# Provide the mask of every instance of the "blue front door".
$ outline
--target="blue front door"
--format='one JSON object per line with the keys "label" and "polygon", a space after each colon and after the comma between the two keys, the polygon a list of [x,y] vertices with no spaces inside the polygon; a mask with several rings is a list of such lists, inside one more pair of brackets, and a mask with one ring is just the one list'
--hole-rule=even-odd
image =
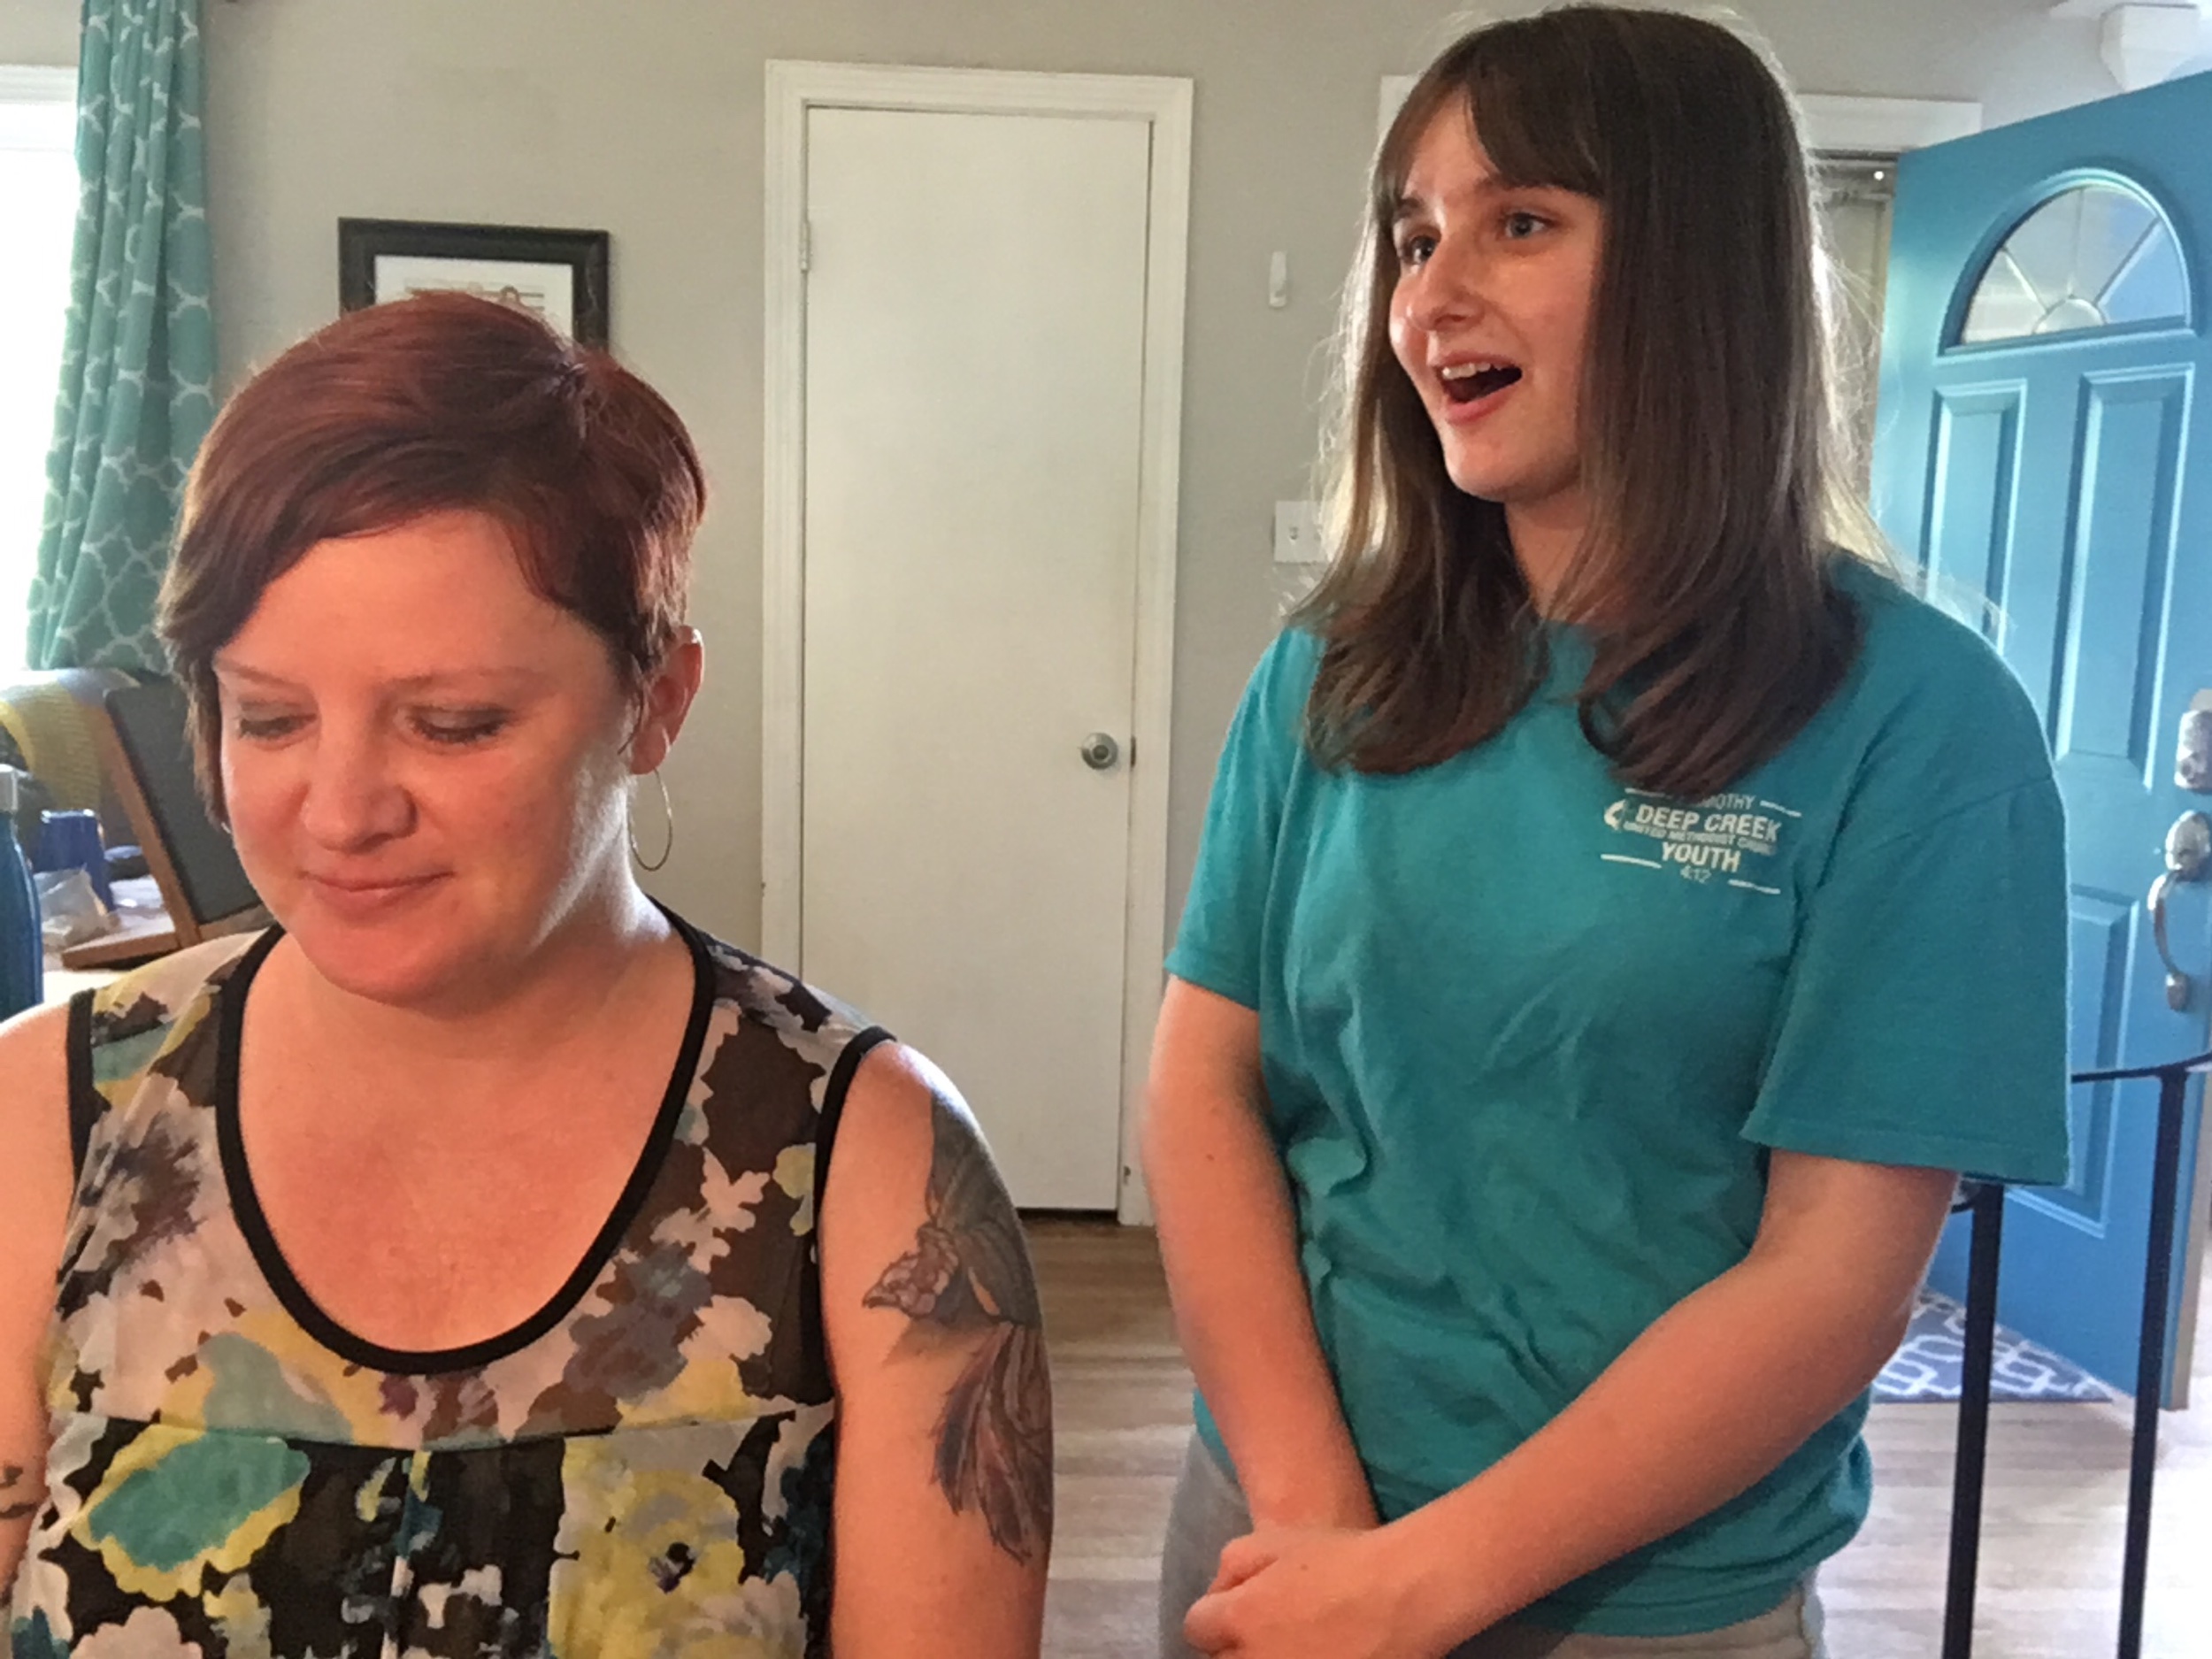
{"label": "blue front door", "polygon": [[[2212,933],[2203,885],[2179,887],[2169,906],[2170,950],[2192,984],[2172,1008],[2146,902],[2170,825],[2212,799],[2182,791],[2173,778],[2177,726],[2199,691],[2212,691],[2212,421],[2196,405],[2212,366],[2203,259],[2212,242],[2212,76],[2200,76],[1911,154],[1900,167],[1885,336],[1873,504],[1885,530],[1930,576],[1932,595],[1985,629],[2042,711],[2068,812],[2071,892],[2071,1056],[2076,1069],[2162,1063],[2204,1049],[2212,1008]],[[2071,1184],[2013,1194],[2006,1220],[2000,1318],[2124,1389],[2132,1389],[2146,1245],[2156,1085],[2075,1089]],[[2194,1183],[2199,1103],[2193,1099],[2185,1149],[2173,1331],[2194,1310],[2196,1258],[2186,1225]],[[1939,1256],[1934,1282],[1955,1294],[1963,1284],[1963,1236],[1955,1225]],[[2186,1347],[2170,1347],[2168,1401],[2185,1386]]]}

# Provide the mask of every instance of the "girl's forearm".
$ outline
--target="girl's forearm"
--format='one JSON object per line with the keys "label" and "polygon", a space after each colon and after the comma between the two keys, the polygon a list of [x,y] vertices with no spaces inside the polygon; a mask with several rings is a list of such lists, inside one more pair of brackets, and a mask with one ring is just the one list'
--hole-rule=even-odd
{"label": "girl's forearm", "polygon": [[1275,1149],[1253,1105],[1193,1086],[1156,1091],[1146,1137],[1146,1168],[1180,1339],[1227,1446],[1257,1524],[1371,1525],[1372,1502],[1318,1341],[1299,1263],[1291,1202]]}

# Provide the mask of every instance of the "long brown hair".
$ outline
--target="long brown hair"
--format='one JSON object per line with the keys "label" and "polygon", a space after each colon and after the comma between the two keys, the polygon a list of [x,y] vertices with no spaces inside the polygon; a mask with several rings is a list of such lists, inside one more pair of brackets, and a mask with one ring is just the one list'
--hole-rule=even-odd
{"label": "long brown hair", "polygon": [[1498,504],[1463,494],[1448,476],[1435,430],[1387,337],[1398,270],[1392,228],[1415,148],[1439,113],[1463,109],[1504,183],[1566,188],[1600,201],[1605,230],[1581,395],[1581,473],[1591,526],[1550,608],[1590,634],[1594,660],[1577,695],[1584,731],[1626,783],[1689,800],[1716,793],[1780,749],[1839,684],[1858,646],[1857,613],[1834,584],[1839,476],[1808,171],[1789,97],[1757,51],[1722,27],[1674,12],[1575,4],[1475,30],[1448,49],[1416,83],[1377,154],[1358,270],[1348,292],[1328,518],[1339,553],[1297,617],[1325,648],[1308,711],[1308,741],[1324,763],[1392,774],[1433,764],[1497,733],[1532,697],[1548,672],[1544,637]]}
{"label": "long brown hair", "polygon": [[176,548],[162,588],[158,626],[190,705],[196,768],[212,810],[223,814],[219,759],[222,729],[213,658],[245,625],[268,588],[319,543],[395,527],[442,510],[480,511],[503,526],[531,588],[594,629],[634,697],[666,655],[685,619],[691,543],[705,506],[706,485],[699,458],[680,417],[653,389],[605,353],[575,345],[531,314],[461,294],[435,292],[349,314],[281,354],[231,398],[202,448],[189,480]]}

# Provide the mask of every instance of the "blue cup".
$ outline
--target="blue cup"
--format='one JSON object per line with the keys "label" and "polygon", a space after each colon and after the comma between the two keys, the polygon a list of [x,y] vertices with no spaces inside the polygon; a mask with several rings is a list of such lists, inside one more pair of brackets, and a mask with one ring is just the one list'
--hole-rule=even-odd
{"label": "blue cup", "polygon": [[34,869],[40,873],[77,868],[85,870],[104,905],[113,909],[113,897],[108,873],[104,836],[96,813],[89,810],[47,810],[42,814],[42,827]]}
{"label": "blue cup", "polygon": [[40,907],[32,877],[15,832],[14,818],[25,774],[0,764],[0,1021],[41,1003],[43,989],[42,943]]}

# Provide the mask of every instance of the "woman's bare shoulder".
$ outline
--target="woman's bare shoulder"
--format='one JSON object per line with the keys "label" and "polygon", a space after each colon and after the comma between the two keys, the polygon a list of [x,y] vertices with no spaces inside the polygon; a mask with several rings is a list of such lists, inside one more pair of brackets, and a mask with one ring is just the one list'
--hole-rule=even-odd
{"label": "woman's bare shoulder", "polygon": [[73,1174],[68,1128],[67,1006],[37,1008],[0,1025],[0,1586],[12,1578],[34,1508],[45,1441],[35,1356],[53,1309],[55,1276],[60,1264]]}
{"label": "woman's bare shoulder", "polygon": [[[65,1150],[68,1090],[67,1038],[69,1007],[64,1002],[33,1009],[0,1024],[0,1143],[13,1148],[27,1148],[40,1144],[42,1121],[51,1121]],[[7,1168],[20,1159],[0,1159],[0,1182],[5,1182]]]}
{"label": "woman's bare shoulder", "polygon": [[68,1005],[56,1004],[31,1010],[0,1025],[0,1144],[9,1154],[0,1159],[0,1216],[59,1215],[73,1178],[69,1138]]}
{"label": "woman's bare shoulder", "polygon": [[0,1025],[0,1328],[30,1310],[17,1307],[35,1289],[43,1297],[59,1263],[63,1233],[74,1176],[70,1142],[67,1055],[68,1007],[64,1004],[38,1008]]}

